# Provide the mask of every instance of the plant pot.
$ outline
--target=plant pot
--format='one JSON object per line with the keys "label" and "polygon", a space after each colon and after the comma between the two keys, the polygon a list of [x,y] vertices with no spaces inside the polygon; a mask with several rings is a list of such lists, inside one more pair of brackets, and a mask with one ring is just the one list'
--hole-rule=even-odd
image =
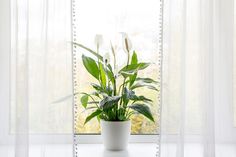
{"label": "plant pot", "polygon": [[127,148],[130,134],[131,130],[131,122],[129,121],[107,121],[101,120],[101,132],[103,140],[104,145],[107,150],[123,150]]}

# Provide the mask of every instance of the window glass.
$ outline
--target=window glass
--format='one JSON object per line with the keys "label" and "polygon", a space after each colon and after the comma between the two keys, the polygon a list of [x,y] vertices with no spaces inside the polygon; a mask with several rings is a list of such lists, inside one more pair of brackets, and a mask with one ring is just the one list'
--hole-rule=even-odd
{"label": "window glass", "polygon": [[[104,38],[104,42],[100,52],[103,55],[110,50],[110,39],[118,47],[117,52],[117,64],[120,66],[124,66],[126,59],[126,55],[121,46],[121,36],[118,32],[126,32],[131,39],[133,47],[137,54],[140,61],[153,63],[150,67],[140,73],[140,77],[150,77],[156,80],[159,78],[160,74],[159,75],[160,68],[158,64],[159,56],[158,46],[159,22],[159,1],[154,0],[146,1],[142,0],[138,1],[134,0],[122,0],[118,1],[102,0],[98,1],[94,0],[79,0],[79,6],[77,19],[79,24],[76,33],[78,39],[77,41],[82,44],[95,50],[96,48],[94,44],[94,36],[97,34],[102,34]],[[158,101],[160,94],[159,92],[154,92],[151,90],[143,88],[142,90],[137,90],[137,94],[143,95],[155,101],[151,107],[151,109],[155,119],[155,123],[152,122],[140,115],[136,115],[132,117],[132,134],[158,134],[158,110],[160,105]],[[79,92],[92,92],[90,85],[91,82],[96,82],[87,72],[82,63],[81,57],[82,53],[88,55],[90,54],[82,49],[78,49],[77,61],[78,67],[76,72],[80,74],[77,80],[78,86],[76,86]],[[87,116],[92,113],[85,111],[81,104],[77,110],[79,114],[77,121],[76,132],[80,134],[87,134],[85,133],[95,134],[100,133],[100,127],[96,118],[85,125],[83,124]],[[78,99],[78,104],[80,104]]]}

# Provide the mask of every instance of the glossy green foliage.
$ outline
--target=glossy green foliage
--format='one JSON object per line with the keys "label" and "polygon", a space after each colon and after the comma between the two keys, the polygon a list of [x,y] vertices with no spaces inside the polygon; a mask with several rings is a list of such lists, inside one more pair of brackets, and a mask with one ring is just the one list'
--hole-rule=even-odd
{"label": "glossy green foliage", "polygon": [[[88,73],[98,81],[90,84],[94,90],[90,94],[86,93],[82,93],[81,99],[81,105],[87,110],[92,110],[92,113],[85,119],[85,124],[95,117],[97,117],[98,120],[103,119],[107,121],[122,121],[129,120],[133,114],[141,114],[150,120],[154,122],[153,116],[149,106],[153,101],[143,95],[136,95],[135,90],[139,88],[146,88],[151,89],[150,92],[154,92],[159,90],[155,86],[159,83],[151,78],[143,78],[139,77],[139,71],[145,69],[149,67],[150,63],[139,62],[137,53],[134,50],[130,60],[130,52],[126,52],[128,56],[127,64],[119,70],[115,67],[115,63],[113,67],[97,52],[92,50],[88,48],[83,45],[75,43],[78,46],[86,50],[94,56],[94,59],[88,56],[82,55],[83,64]],[[118,76],[122,78],[124,82],[117,83]],[[114,59],[116,59],[114,49],[111,49]],[[114,74],[114,71],[117,71],[117,74]]]}

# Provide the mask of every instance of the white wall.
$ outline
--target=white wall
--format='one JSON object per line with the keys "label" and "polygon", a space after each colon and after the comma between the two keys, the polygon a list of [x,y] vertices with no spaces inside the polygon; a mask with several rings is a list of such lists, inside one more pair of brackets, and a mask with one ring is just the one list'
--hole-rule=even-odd
{"label": "white wall", "polygon": [[8,123],[9,111],[9,103],[10,89],[9,91],[10,83],[9,79],[10,71],[10,0],[0,0],[0,112],[1,110],[0,119],[0,144],[6,140],[2,139],[8,135]]}

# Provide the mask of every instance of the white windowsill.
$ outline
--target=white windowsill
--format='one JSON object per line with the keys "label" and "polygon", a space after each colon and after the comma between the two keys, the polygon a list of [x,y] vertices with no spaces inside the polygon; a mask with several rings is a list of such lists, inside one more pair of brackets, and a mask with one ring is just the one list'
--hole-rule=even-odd
{"label": "white windowsill", "polygon": [[[128,149],[125,151],[106,151],[102,144],[79,144],[78,149],[78,157],[156,157],[157,149],[157,145],[153,143],[130,143]],[[29,157],[73,157],[73,144],[51,144],[47,145],[39,144],[30,145],[29,150]],[[235,142],[230,144],[217,144],[215,149],[217,156],[222,157],[235,157],[236,155]],[[184,148],[186,157],[203,157],[203,145],[199,143],[186,143]],[[167,144],[162,144],[162,156],[176,156],[176,143],[169,143]],[[14,146],[0,145],[0,157],[15,157],[14,150],[15,152]]]}
{"label": "white windowsill", "polygon": [[[78,149],[78,157],[156,157],[156,148],[157,144],[146,143],[142,144],[140,143],[138,144],[130,143],[127,150],[123,151],[109,151],[105,150],[102,144],[79,144]],[[73,146],[72,144],[58,145],[54,144],[50,145],[41,145],[35,144],[37,145],[30,145],[29,150],[29,157],[72,157],[73,155]],[[0,156],[9,157],[15,157],[14,150],[15,152],[14,146],[6,146],[0,145]]]}
{"label": "white windowsill", "polygon": [[111,151],[105,150],[103,145],[101,144],[80,144],[78,147],[78,157],[118,157],[156,157],[157,149],[157,144],[153,143],[142,143],[144,144],[138,143],[130,143],[127,149],[128,150],[120,151]]}

